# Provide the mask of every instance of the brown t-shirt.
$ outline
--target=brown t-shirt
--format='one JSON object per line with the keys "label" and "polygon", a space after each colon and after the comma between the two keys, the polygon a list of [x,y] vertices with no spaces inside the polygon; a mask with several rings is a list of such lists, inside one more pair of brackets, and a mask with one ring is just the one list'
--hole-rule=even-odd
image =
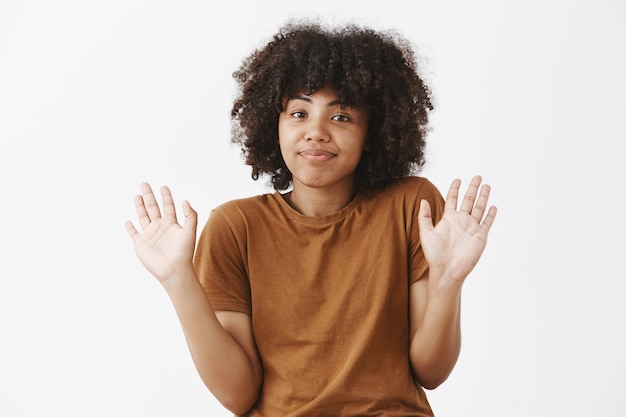
{"label": "brown t-shirt", "polygon": [[197,273],[214,309],[243,312],[251,315],[255,340],[263,363],[264,375],[260,398],[248,415],[269,417],[322,416],[433,416],[423,389],[413,380],[409,360],[409,287],[425,273],[427,265],[420,246],[417,217],[420,199],[429,200],[435,220],[440,219],[443,209],[443,198],[433,184],[424,178],[410,176],[368,195],[359,194],[339,212],[323,217],[305,216],[292,209],[278,192],[229,202],[213,210],[199,239],[195,259]]}

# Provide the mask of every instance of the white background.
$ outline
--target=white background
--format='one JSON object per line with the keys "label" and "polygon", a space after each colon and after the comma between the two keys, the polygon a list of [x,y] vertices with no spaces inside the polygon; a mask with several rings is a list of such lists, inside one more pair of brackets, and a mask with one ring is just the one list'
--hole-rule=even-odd
{"label": "white background", "polygon": [[463,321],[464,343],[460,361],[448,381],[428,395],[438,417],[479,416],[624,416],[626,377],[624,326],[626,289],[623,196],[625,174],[622,143],[626,138],[626,5],[618,1],[384,1],[239,2],[117,0],[105,1],[0,1],[0,417],[62,416],[228,416],[197,377],[172,306],[160,285],[139,265],[122,222],[135,218],[132,200],[141,181],[170,186],[178,203],[186,197],[199,212],[201,225],[212,207],[229,199],[265,192],[263,182],[254,183],[229,140],[229,112],[235,88],[231,76],[243,57],[268,39],[289,16],[321,16],[333,22],[353,21],[381,29],[396,28],[417,44],[437,103],[429,139],[429,163],[423,173],[444,191],[455,176],[467,181],[478,172],[491,184],[499,214],[483,259],[465,285]]}

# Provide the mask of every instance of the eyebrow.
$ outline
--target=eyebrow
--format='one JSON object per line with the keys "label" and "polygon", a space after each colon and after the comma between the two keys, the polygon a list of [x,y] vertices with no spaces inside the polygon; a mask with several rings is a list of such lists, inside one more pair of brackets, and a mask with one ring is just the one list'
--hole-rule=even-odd
{"label": "eyebrow", "polygon": [[[310,98],[311,97],[298,95],[293,97],[288,100],[300,100],[304,101],[308,103],[312,103],[312,99]],[[342,105],[340,98],[332,101],[327,103],[327,106],[331,106]]]}

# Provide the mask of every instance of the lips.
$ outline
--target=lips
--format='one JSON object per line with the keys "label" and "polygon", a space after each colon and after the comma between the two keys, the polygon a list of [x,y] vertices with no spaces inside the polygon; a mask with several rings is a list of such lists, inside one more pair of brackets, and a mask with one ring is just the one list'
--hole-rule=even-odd
{"label": "lips", "polygon": [[299,153],[303,156],[322,157],[325,156],[327,157],[331,157],[336,155],[335,154],[329,151],[327,151],[323,149],[307,149]]}
{"label": "lips", "polygon": [[337,155],[327,150],[321,149],[308,149],[306,150],[302,151],[298,154],[307,160],[316,161],[325,161],[332,158]]}

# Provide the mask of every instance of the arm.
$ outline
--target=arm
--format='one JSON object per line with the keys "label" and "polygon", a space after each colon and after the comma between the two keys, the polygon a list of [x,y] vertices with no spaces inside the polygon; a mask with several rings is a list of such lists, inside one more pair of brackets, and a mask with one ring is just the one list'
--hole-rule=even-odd
{"label": "arm", "polygon": [[251,408],[258,399],[262,376],[261,364],[256,349],[253,337],[250,316],[244,313],[220,311],[213,310],[193,270],[178,279],[168,279],[164,286],[174,306],[185,335],[190,352],[196,368],[203,382],[222,405],[237,415],[242,415]]}
{"label": "arm", "polygon": [[477,176],[473,178],[458,211],[457,204],[460,185],[459,179],[453,182],[446,198],[443,217],[434,227],[429,204],[424,199],[421,203],[418,217],[420,232],[420,239],[424,255],[429,265],[429,271],[420,279],[411,286],[410,295],[411,343],[410,348],[410,360],[418,382],[427,389],[435,388],[445,381],[456,364],[460,351],[461,340],[460,321],[462,284],[478,261],[485,247],[489,230],[495,218],[496,208],[491,206],[485,215],[490,187],[485,185],[479,190],[481,178]]}
{"label": "arm", "polygon": [[149,184],[141,184],[142,194],[134,198],[142,233],[138,232],[131,222],[126,222],[126,228],[133,241],[137,255],[141,262],[162,284],[173,304],[182,327],[195,365],[203,382],[220,402],[234,414],[242,414],[252,407],[258,398],[262,376],[262,368],[253,339],[250,316],[242,313],[214,311],[196,276],[192,262],[195,245],[197,215],[187,201],[183,202],[184,225],[180,226],[177,221],[175,207],[168,187],[162,187],[163,207],[163,216]]}

